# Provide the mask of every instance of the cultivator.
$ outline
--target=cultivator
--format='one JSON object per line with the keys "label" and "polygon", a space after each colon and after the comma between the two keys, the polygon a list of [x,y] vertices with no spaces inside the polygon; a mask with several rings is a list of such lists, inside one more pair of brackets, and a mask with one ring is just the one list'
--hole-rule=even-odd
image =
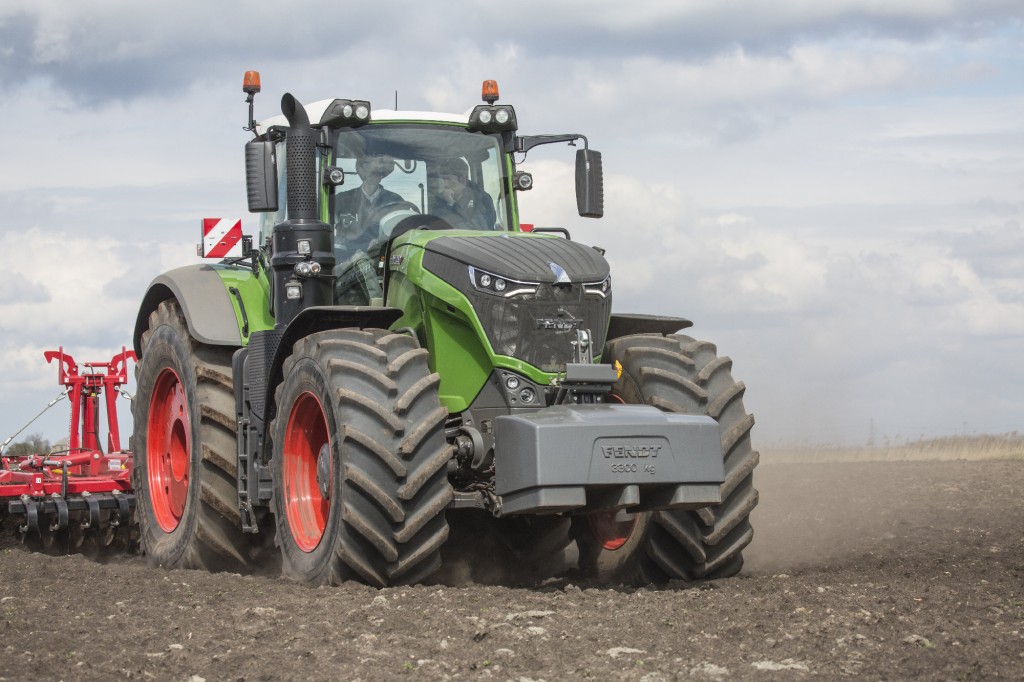
{"label": "cultivator", "polygon": [[[58,362],[58,380],[72,404],[67,448],[56,452],[0,456],[0,520],[12,520],[15,532],[24,542],[36,548],[59,552],[78,551],[100,553],[112,547],[127,549],[135,542],[134,517],[135,497],[131,489],[132,453],[121,448],[115,400],[118,394],[126,395],[121,387],[127,383],[127,362],[136,360],[135,352],[123,349],[108,362],[79,364],[61,349],[44,353],[47,362]],[[105,453],[100,443],[99,426],[101,399],[105,402],[107,425],[107,447]]]}

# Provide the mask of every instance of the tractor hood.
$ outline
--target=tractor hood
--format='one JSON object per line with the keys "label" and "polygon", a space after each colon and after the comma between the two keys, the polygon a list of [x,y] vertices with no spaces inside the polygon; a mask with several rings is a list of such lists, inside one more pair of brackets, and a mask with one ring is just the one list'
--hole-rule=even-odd
{"label": "tractor hood", "polygon": [[426,243],[425,266],[448,281],[446,275],[430,265],[440,266],[444,260],[454,261],[512,281],[550,284],[563,283],[598,283],[607,279],[610,271],[609,265],[600,252],[591,247],[556,237],[511,236],[503,233],[474,236],[443,236]]}

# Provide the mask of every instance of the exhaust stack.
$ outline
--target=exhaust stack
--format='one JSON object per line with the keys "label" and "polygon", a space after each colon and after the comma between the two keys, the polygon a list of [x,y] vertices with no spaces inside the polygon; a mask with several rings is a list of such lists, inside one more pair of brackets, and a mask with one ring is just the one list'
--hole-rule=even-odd
{"label": "exhaust stack", "polygon": [[[333,251],[333,227],[319,219],[318,194],[315,164],[315,153],[320,133],[311,127],[303,105],[291,93],[282,96],[282,112],[290,124],[286,134],[287,182],[287,219],[274,227],[272,242],[271,267],[273,272],[275,329],[284,329],[300,311],[309,307],[333,304],[333,270],[335,263]],[[297,265],[303,262],[318,265],[317,274],[298,275]]]}

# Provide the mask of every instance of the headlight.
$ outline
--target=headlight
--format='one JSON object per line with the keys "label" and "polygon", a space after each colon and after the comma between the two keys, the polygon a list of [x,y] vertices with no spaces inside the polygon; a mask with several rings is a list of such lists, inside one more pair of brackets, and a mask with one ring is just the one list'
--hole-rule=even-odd
{"label": "headlight", "polygon": [[611,286],[610,275],[600,282],[586,283],[584,285],[585,293],[596,295],[605,298],[611,294]]}
{"label": "headlight", "polygon": [[477,269],[469,265],[469,275],[475,289],[482,292],[507,298],[518,295],[535,294],[539,287],[539,283],[523,282],[501,277]]}
{"label": "headlight", "polygon": [[533,184],[533,179],[530,173],[523,171],[516,171],[514,175],[513,182],[515,189],[522,191],[526,191],[532,188]]}
{"label": "headlight", "polygon": [[321,271],[321,265],[315,261],[301,261],[296,263],[293,269],[296,275],[303,277],[317,276]]}

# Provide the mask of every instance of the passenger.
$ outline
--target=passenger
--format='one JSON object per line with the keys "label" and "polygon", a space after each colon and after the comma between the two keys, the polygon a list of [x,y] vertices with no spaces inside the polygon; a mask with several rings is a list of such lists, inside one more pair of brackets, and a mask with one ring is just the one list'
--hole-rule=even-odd
{"label": "passenger", "polygon": [[438,174],[440,183],[436,202],[431,211],[458,229],[494,229],[496,214],[492,198],[469,180],[469,168],[461,158],[454,158],[441,162]]}

